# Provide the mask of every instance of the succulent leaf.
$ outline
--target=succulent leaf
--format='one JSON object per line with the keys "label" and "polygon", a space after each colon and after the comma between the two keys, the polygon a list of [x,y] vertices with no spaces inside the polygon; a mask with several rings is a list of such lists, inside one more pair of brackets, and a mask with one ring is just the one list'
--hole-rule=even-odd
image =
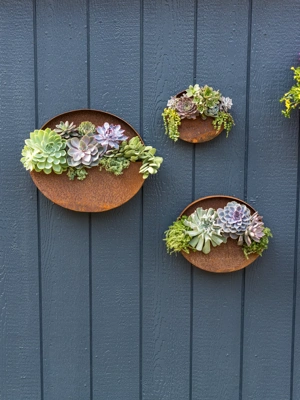
{"label": "succulent leaf", "polygon": [[72,138],[67,141],[68,153],[67,163],[71,167],[75,167],[79,168],[86,167],[92,167],[98,165],[100,157],[104,154],[106,149],[99,145],[97,141],[91,136],[86,135],[81,138]]}
{"label": "succulent leaf", "polygon": [[250,224],[251,218],[251,214],[249,208],[245,205],[234,201],[228,203],[224,208],[219,208],[217,211],[218,217],[215,223],[217,226],[221,227],[224,233],[224,236],[229,237],[233,239],[239,239],[238,243],[239,245],[243,244],[243,236],[247,228]]}

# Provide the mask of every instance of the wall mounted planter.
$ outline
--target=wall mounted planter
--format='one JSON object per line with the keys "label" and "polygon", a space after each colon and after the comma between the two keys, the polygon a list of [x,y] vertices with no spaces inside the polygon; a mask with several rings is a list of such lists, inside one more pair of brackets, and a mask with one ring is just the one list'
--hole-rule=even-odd
{"label": "wall mounted planter", "polygon": [[165,132],[172,140],[177,141],[179,138],[190,143],[200,143],[209,141],[215,138],[225,129],[228,133],[234,124],[234,121],[229,111],[232,105],[232,100],[221,95],[221,93],[206,85],[202,87],[198,85],[194,85],[172,97],[169,101],[162,115],[164,120]]}
{"label": "wall mounted planter", "polygon": [[[245,257],[242,246],[238,246],[238,241],[228,237],[226,242],[222,242],[219,237],[215,238],[220,241],[216,247],[209,246],[208,253],[204,254],[204,249],[201,251],[194,251],[190,249],[189,253],[182,250],[181,253],[190,263],[199,268],[210,272],[219,273],[224,273],[236,271],[245,268],[256,260],[259,254],[253,253]],[[203,210],[214,209],[213,211],[222,209],[232,202],[236,202],[243,207],[246,206],[247,208],[248,217],[245,218],[249,224],[249,217],[254,215],[256,212],[253,207],[241,200],[230,196],[216,195],[218,196],[210,196],[199,199],[189,205],[183,210],[178,219],[173,226],[184,216],[188,217],[201,207]],[[173,231],[173,237],[170,233],[173,227],[170,227],[166,234],[167,247],[173,251],[180,251],[178,248],[178,240],[176,243],[177,246],[169,246],[174,244],[174,232],[180,235],[182,230]],[[265,233],[264,238],[268,244],[268,238],[271,234],[270,230],[264,226],[260,219],[263,217],[258,217],[258,230],[255,232],[262,232],[263,228]],[[190,241],[196,234],[188,238]],[[188,230],[190,225],[186,224],[187,228],[183,227]],[[224,235],[224,230],[222,230],[220,235]]]}
{"label": "wall mounted planter", "polygon": [[[31,170],[31,176],[35,184],[38,188],[48,199],[61,206],[75,211],[84,212],[100,212],[109,210],[117,207],[123,204],[132,198],[140,189],[144,182],[143,173],[140,173],[140,169],[143,164],[137,160],[137,162],[131,162],[128,168],[123,170],[122,174],[117,176],[103,168],[99,172],[99,166],[95,166],[87,169],[88,174],[85,180],[70,180],[65,172],[58,174],[52,172],[48,174]],[[139,135],[127,122],[116,116],[106,112],[95,110],[82,109],[64,113],[56,116],[43,125],[42,130],[49,128],[52,130],[63,121],[72,121],[77,126],[84,121],[89,121],[97,127],[106,124],[120,125],[124,130],[129,142],[132,138],[138,137],[141,144],[145,147]],[[162,161],[161,157],[155,157],[150,155],[158,160],[159,166]],[[147,173],[156,173],[155,167]]]}

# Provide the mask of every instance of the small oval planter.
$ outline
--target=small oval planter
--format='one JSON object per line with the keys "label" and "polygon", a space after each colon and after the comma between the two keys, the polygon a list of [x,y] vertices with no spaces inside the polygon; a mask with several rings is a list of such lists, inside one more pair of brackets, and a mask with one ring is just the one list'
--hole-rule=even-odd
{"label": "small oval planter", "polygon": [[[39,190],[51,201],[65,208],[81,212],[100,212],[109,210],[117,207],[123,204],[132,198],[140,189],[144,183],[143,174],[139,173],[142,162],[131,162],[128,168],[123,170],[123,174],[117,176],[103,169],[99,172],[99,166],[89,168],[87,178],[82,181],[76,180],[69,180],[66,171],[61,174],[38,172],[34,170],[30,172],[33,181]],[[51,128],[53,130],[62,121],[72,121],[75,125],[79,125],[83,121],[90,121],[96,126],[100,126],[107,122],[114,125],[120,125],[124,129],[129,140],[137,136],[143,144],[143,141],[139,135],[127,122],[112,114],[102,111],[86,109],[81,109],[64,113],[56,116],[44,124],[41,129]]]}
{"label": "small oval planter", "polygon": [[[212,140],[221,134],[224,128],[223,126],[218,130],[215,129],[212,123],[214,119],[212,117],[208,117],[204,120],[200,115],[194,119],[182,119],[179,127],[178,128],[180,134],[179,138],[184,141],[192,143],[201,143],[206,142]],[[184,91],[177,94],[176,97],[178,98],[183,95],[186,91]]]}
{"label": "small oval planter", "polygon": [[[206,254],[201,251],[193,251],[190,249],[189,253],[182,250],[181,253],[184,257],[188,261],[195,266],[203,270],[216,273],[226,273],[236,271],[245,268],[256,260],[259,254],[255,253],[247,254],[248,258],[245,257],[242,247],[237,244],[237,240],[232,239],[229,237],[226,242],[215,247],[211,246],[210,251]],[[180,221],[180,218],[184,216],[188,217],[200,207],[204,210],[223,208],[230,202],[234,201],[242,205],[245,205],[250,211],[251,216],[256,212],[252,206],[241,200],[234,197],[221,195],[214,196],[210,196],[198,199],[186,207],[182,212],[176,221]],[[265,237],[272,236],[269,229],[267,228],[270,233],[265,235]],[[191,229],[187,227],[186,230]],[[176,251],[181,251],[177,249]]]}
{"label": "small oval planter", "polygon": [[235,123],[229,111],[232,105],[232,99],[223,97],[220,92],[206,85],[202,87],[195,85],[179,93],[170,99],[162,115],[164,120],[165,132],[168,136],[176,142],[178,138],[184,141],[192,143],[202,143],[212,140],[221,134],[224,129],[228,132]]}

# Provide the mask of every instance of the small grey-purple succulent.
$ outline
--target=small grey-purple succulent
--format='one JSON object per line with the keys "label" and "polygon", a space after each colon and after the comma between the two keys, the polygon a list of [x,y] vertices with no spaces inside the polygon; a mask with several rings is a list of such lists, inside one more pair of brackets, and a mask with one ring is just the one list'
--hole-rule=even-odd
{"label": "small grey-purple succulent", "polygon": [[237,201],[233,201],[228,203],[224,208],[219,208],[217,211],[218,217],[215,223],[216,225],[221,227],[224,233],[224,236],[229,237],[233,239],[238,239],[238,244],[241,245],[243,244],[243,236],[247,228],[250,224],[251,218],[251,212],[247,206],[236,202]]}
{"label": "small grey-purple succulent", "polygon": [[104,154],[105,150],[92,136],[87,136],[87,135],[80,138],[73,138],[69,139],[66,143],[69,148],[67,152],[68,156],[67,161],[68,165],[72,167],[81,168],[82,166],[89,167],[97,166],[99,162],[99,158]]}
{"label": "small grey-purple succulent", "polygon": [[105,122],[103,126],[98,126],[96,129],[97,133],[98,134],[94,135],[95,140],[105,148],[109,147],[117,149],[119,148],[119,143],[127,140],[129,138],[123,134],[126,131],[122,129],[120,125],[115,125]]}

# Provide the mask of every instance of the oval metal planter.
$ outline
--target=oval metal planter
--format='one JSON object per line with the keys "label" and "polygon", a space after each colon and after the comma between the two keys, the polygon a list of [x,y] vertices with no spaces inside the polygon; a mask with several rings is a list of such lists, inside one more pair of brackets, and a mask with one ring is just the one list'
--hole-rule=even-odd
{"label": "oval metal planter", "polygon": [[[199,143],[206,142],[212,140],[218,136],[223,130],[223,126],[218,132],[214,127],[212,123],[215,118],[208,117],[204,120],[199,116],[194,119],[185,119],[187,118],[181,120],[181,124],[178,128],[180,135],[180,139],[187,142],[194,143]],[[186,92],[184,90],[176,95],[176,97],[179,97]]]}
{"label": "oval metal planter", "polygon": [[[257,259],[258,254],[253,254],[249,255],[249,259],[246,259],[241,247],[237,245],[237,240],[229,238],[226,243],[216,247],[212,247],[211,251],[208,255],[198,251],[194,252],[192,251],[188,254],[182,251],[181,253],[190,263],[199,268],[210,272],[219,273],[225,273],[237,271],[246,267]],[[210,196],[198,199],[185,208],[180,215],[180,217],[184,215],[188,216],[194,212],[199,207],[206,209],[210,208],[210,207],[215,209],[224,207],[228,202],[234,200],[247,206],[253,215],[255,212],[254,208],[242,200],[234,197],[221,195],[217,195],[215,196]]]}
{"label": "oval metal planter", "polygon": [[[142,162],[130,163],[129,168],[124,170],[123,175],[117,176],[104,170],[100,172],[98,167],[94,167],[88,170],[88,175],[86,179],[82,181],[76,180],[70,181],[65,173],[58,175],[54,173],[47,175],[42,172],[31,171],[31,176],[35,184],[42,193],[51,201],[65,208],[76,211],[83,212],[103,212],[120,206],[129,200],[139,191],[145,181],[139,171]],[[82,109],[64,113],[56,116],[44,124],[41,129],[51,128],[52,129],[62,121],[74,122],[77,126],[83,121],[89,121],[97,126],[102,125],[106,122],[116,125],[121,125],[129,139],[137,135],[142,140],[138,133],[125,121],[114,115],[103,111],[86,109]]]}

